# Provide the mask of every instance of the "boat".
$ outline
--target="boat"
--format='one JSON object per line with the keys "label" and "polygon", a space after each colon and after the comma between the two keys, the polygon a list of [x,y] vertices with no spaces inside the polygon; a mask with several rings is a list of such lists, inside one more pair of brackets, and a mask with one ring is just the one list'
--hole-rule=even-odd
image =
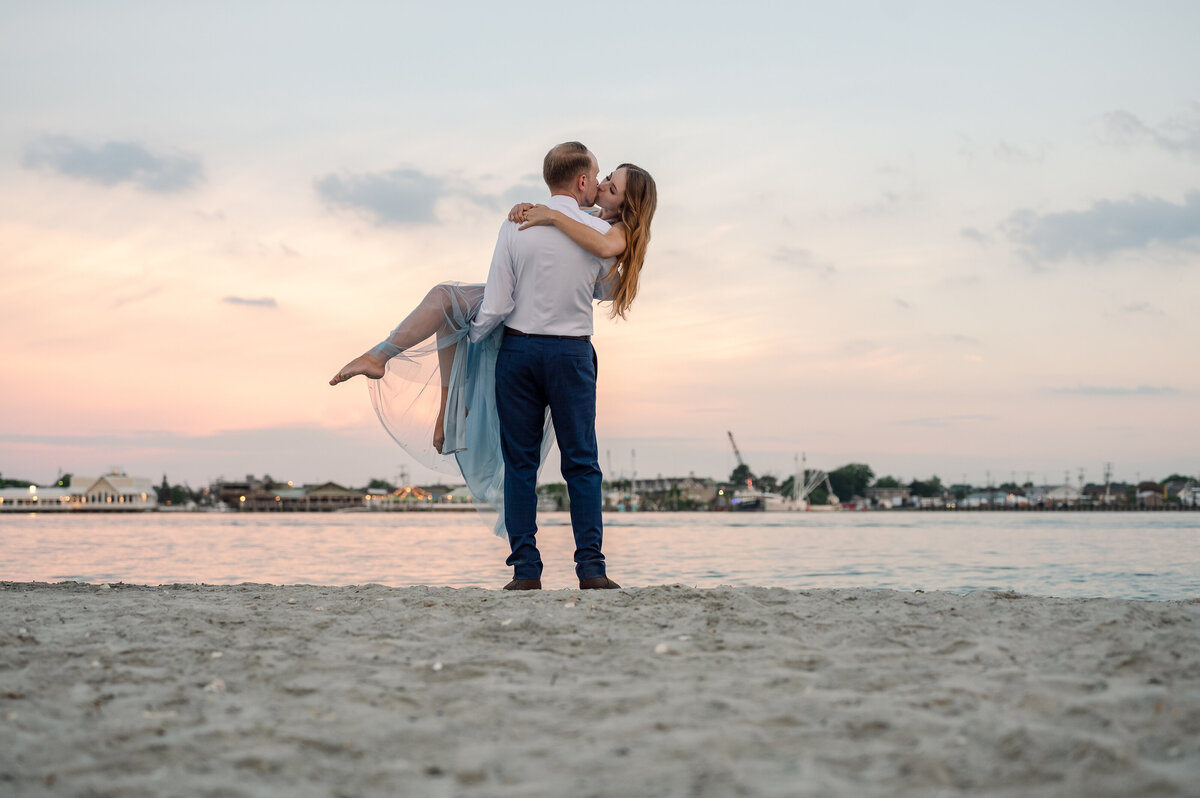
{"label": "boat", "polygon": [[[736,490],[730,500],[730,510],[737,511],[780,512],[800,512],[805,511],[828,512],[841,510],[840,500],[833,491],[827,472],[819,469],[810,470],[806,469],[806,455],[798,456],[791,495],[784,495],[755,488],[752,479],[747,479],[745,488]],[[808,496],[823,483],[829,498],[829,503],[824,505],[813,505],[808,502]],[[734,453],[738,458],[738,463],[742,464],[740,453],[733,442]],[[733,441],[732,433],[729,433],[731,444]]]}
{"label": "boat", "polygon": [[[783,510],[824,512],[837,511],[841,509],[839,497],[834,493],[827,472],[819,469],[808,470],[806,466],[806,453],[802,453],[796,461],[796,470],[794,475],[792,496],[787,498],[779,509]],[[829,502],[823,505],[816,505],[808,503],[808,497],[820,484],[824,484]]]}
{"label": "boat", "polygon": [[766,510],[767,494],[757,490],[753,487],[752,480],[747,480],[747,487],[735,491],[730,499],[730,510],[737,512],[755,512]]}
{"label": "boat", "polygon": [[735,491],[730,501],[731,511],[761,511],[770,512],[802,510],[806,508],[807,502],[802,501],[798,503],[789,497],[773,492],[756,490],[751,484],[744,490]]}

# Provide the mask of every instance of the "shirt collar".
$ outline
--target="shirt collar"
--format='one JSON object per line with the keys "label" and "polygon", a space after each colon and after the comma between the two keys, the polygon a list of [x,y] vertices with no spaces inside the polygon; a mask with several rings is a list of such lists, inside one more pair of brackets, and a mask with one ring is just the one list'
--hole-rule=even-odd
{"label": "shirt collar", "polygon": [[575,198],[569,195],[552,195],[547,203],[548,207],[551,207],[562,210],[577,213],[583,212]]}

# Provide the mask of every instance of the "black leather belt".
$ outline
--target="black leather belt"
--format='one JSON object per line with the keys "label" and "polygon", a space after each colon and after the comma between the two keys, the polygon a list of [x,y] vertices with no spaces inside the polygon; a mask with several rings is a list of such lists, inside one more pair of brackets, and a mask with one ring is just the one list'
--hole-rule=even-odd
{"label": "black leather belt", "polygon": [[520,337],[547,338],[569,340],[590,341],[590,336],[585,335],[581,336],[541,334],[532,334],[523,332],[507,326],[504,327],[506,335],[510,335]]}

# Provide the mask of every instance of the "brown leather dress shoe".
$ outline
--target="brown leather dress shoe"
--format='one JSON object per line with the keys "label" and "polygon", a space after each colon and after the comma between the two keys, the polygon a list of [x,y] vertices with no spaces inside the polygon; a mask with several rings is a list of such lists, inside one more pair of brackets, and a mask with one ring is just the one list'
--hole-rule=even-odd
{"label": "brown leather dress shoe", "polygon": [[620,589],[620,585],[605,576],[582,579],[579,582],[579,589]]}
{"label": "brown leather dress shoe", "polygon": [[542,590],[540,579],[515,579],[515,578],[502,589],[507,590]]}

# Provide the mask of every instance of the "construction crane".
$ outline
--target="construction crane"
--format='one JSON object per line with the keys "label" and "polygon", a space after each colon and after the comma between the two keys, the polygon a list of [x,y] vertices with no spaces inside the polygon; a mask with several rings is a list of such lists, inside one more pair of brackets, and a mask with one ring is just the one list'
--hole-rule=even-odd
{"label": "construction crane", "polygon": [[731,431],[726,431],[739,466],[745,466],[743,459],[737,446]]}
{"label": "construction crane", "polygon": [[[749,475],[749,469],[743,459],[737,446],[731,431],[727,431],[728,436],[739,467],[745,470]],[[746,484],[749,489],[753,489],[753,479],[747,475]]]}

